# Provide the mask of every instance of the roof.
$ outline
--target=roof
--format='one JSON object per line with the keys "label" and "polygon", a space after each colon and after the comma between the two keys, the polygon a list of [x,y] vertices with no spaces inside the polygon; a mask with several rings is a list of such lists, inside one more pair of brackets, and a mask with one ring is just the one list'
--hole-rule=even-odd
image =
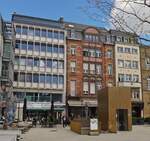
{"label": "roof", "polygon": [[48,27],[50,27],[64,29],[64,28],[63,24],[58,21],[53,20],[49,19],[42,18],[29,16],[18,14],[14,13],[12,16],[12,22],[16,23],[20,23],[34,25]]}

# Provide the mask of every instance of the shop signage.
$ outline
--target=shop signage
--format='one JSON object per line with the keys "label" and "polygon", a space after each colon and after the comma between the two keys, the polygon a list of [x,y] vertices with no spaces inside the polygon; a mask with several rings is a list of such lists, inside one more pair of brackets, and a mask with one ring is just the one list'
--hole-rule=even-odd
{"label": "shop signage", "polygon": [[94,118],[90,119],[90,130],[98,130],[98,119]]}

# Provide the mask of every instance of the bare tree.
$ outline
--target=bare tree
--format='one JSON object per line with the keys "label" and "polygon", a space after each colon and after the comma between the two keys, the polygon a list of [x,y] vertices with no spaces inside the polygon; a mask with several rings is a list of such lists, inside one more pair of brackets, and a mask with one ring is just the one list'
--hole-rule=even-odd
{"label": "bare tree", "polygon": [[83,7],[82,8],[82,9],[87,15],[95,20],[100,21],[101,23],[119,30],[127,32],[131,32],[135,34],[141,40],[148,41],[146,42],[150,43],[150,0],[87,0],[87,5]]}

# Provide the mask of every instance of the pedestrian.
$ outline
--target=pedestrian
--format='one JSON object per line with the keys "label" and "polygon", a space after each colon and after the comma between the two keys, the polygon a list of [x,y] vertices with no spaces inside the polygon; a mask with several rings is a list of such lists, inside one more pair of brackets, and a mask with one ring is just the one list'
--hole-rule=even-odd
{"label": "pedestrian", "polygon": [[33,122],[32,123],[34,127],[36,127],[36,123],[37,125],[36,121],[37,123],[36,118],[33,118]]}
{"label": "pedestrian", "polygon": [[65,114],[62,118],[63,124],[63,128],[67,127],[66,126],[66,117]]}

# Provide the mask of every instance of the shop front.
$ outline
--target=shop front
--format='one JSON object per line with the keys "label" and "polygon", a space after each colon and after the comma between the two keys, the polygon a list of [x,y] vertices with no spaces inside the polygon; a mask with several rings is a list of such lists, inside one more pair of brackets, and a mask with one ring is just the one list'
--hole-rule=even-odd
{"label": "shop front", "polygon": [[[38,122],[39,121],[43,118],[43,117],[47,119],[48,119],[48,118],[52,113],[51,114],[52,110],[52,106],[51,102],[29,102],[28,100],[27,104],[27,108],[26,113],[28,121],[29,120],[33,120],[31,119],[36,118]],[[54,103],[53,112],[53,117],[56,119],[57,123],[61,123],[61,121],[62,117],[65,112],[65,105],[61,103]]]}

